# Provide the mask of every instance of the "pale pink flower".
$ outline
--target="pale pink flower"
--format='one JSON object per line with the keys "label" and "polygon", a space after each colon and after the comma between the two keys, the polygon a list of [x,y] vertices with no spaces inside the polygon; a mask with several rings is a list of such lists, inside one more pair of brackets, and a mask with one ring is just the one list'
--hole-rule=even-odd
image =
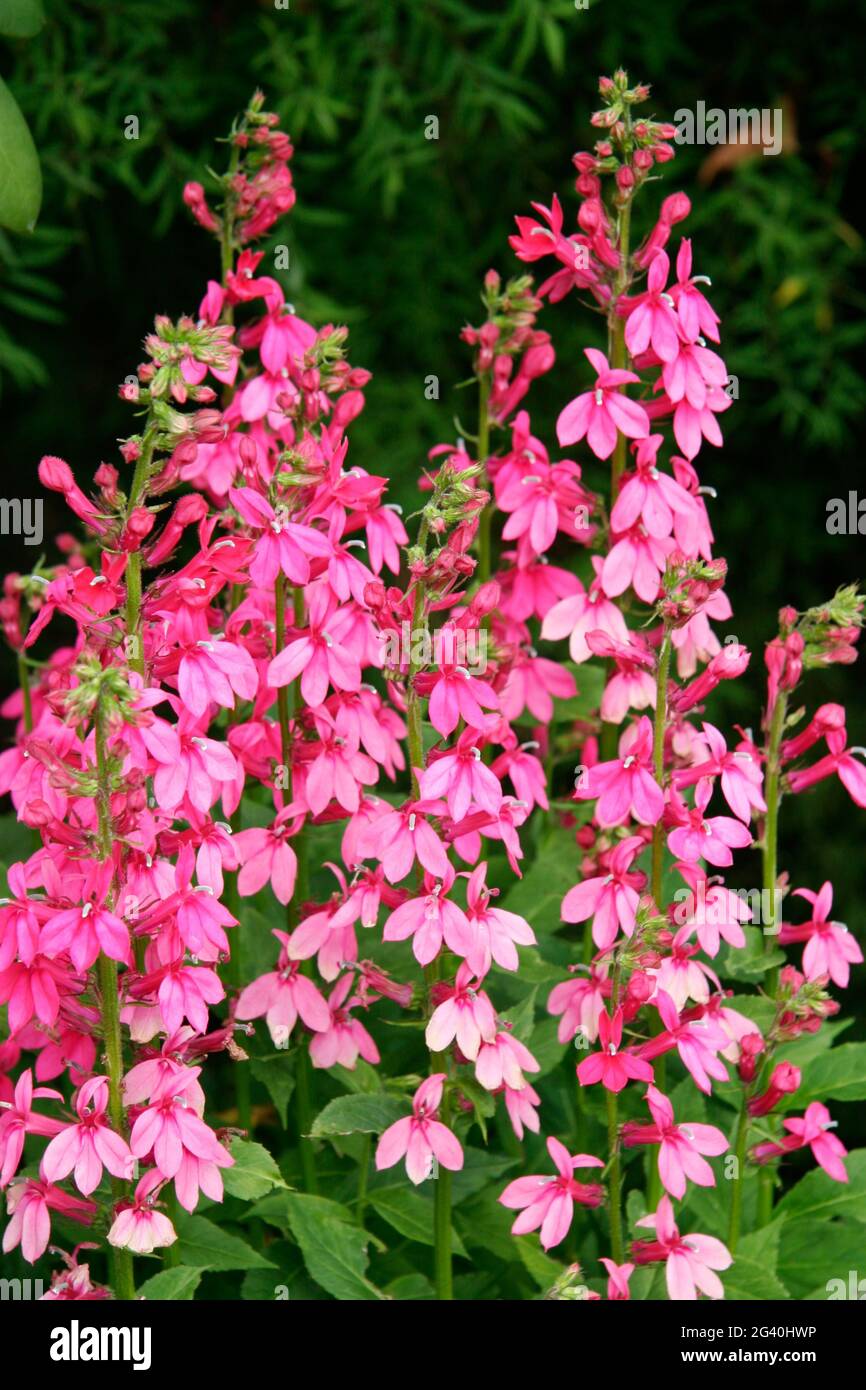
{"label": "pale pink flower", "polygon": [[196,718],[203,716],[211,703],[230,709],[235,707],[235,697],[245,700],[254,700],[258,687],[258,676],[254,662],[245,648],[215,635],[211,638],[200,640],[185,649],[181,657],[177,674],[177,686],[179,694],[190,714]]}
{"label": "pale pink flower", "polygon": [[275,929],[273,934],[281,941],[281,949],[277,970],[259,977],[241,991],[235,1015],[240,1022],[264,1016],[273,1042],[279,1048],[285,1048],[298,1017],[311,1031],[324,1032],[331,1026],[331,1013],[326,1002],[314,984],[300,972],[300,961],[289,959],[290,935]]}
{"label": "pale pink flower", "polygon": [[467,924],[469,932],[469,948],[465,955],[470,968],[482,979],[494,960],[502,969],[515,970],[519,969],[518,945],[528,946],[536,943],[536,936],[529,924],[523,917],[508,910],[491,905],[491,899],[498,895],[498,890],[488,888],[486,883],[487,863],[482,861],[470,875],[467,886]]}
{"label": "pale pink flower", "polygon": [[435,1160],[448,1170],[455,1171],[462,1169],[464,1160],[461,1146],[452,1131],[436,1118],[446,1077],[444,1073],[435,1073],[425,1079],[418,1088],[413,1099],[412,1115],[397,1121],[384,1131],[377,1146],[375,1164],[378,1170],[390,1168],[405,1156],[407,1174],[413,1184],[418,1185],[432,1176]]}
{"label": "pale pink flower", "polygon": [[625,1263],[618,1265],[608,1257],[600,1257],[599,1261],[603,1264],[608,1274],[607,1296],[609,1300],[621,1301],[630,1299],[629,1279],[635,1267],[633,1263]]}
{"label": "pale pink flower", "polygon": [[359,1056],[372,1065],[377,1065],[381,1059],[375,1043],[367,1030],[359,1020],[351,1016],[351,1009],[361,1003],[357,997],[347,998],[353,982],[352,972],[347,972],[336,984],[328,999],[331,1021],[328,1030],[313,1033],[308,1046],[313,1067],[327,1069],[339,1064],[349,1070],[354,1070]]}
{"label": "pale pink flower", "polygon": [[477,981],[469,965],[465,961],[459,966],[454,986],[440,985],[440,994],[445,996],[434,1011],[426,1028],[425,1037],[430,1052],[441,1053],[455,1040],[463,1056],[472,1061],[476,1060],[482,1042],[490,1042],[495,1038],[497,1029],[494,1009],[486,993],[477,987]]}
{"label": "pale pink flower", "polygon": [[606,974],[607,967],[602,965],[595,967],[585,967],[587,973],[564,981],[554,987],[549,995],[547,1006],[552,1016],[561,1016],[557,1034],[560,1043],[568,1042],[580,1032],[588,1042],[594,1042],[598,1036],[599,1020],[605,1008],[604,1000],[610,993],[611,986]]}
{"label": "pale pink flower", "polygon": [[694,931],[702,950],[711,957],[716,957],[720,948],[720,938],[736,948],[744,947],[746,941],[741,923],[751,921],[751,910],[737,893],[708,878],[701,867],[679,862],[675,866],[692,890],[682,897],[684,890],[678,890],[673,914],[675,923],[685,930],[684,940]]}
{"label": "pale pink flower", "polygon": [[361,687],[361,669],[358,653],[329,631],[337,609],[337,601],[327,587],[315,583],[306,590],[308,610],[307,628],[303,635],[291,641],[269,663],[266,680],[269,687],[280,688],[291,684],[299,675],[301,693],[306,704],[314,708],[323,704],[330,684],[337,690],[356,691]]}
{"label": "pale pink flower", "polygon": [[600,950],[606,950],[614,943],[620,928],[627,937],[631,936],[634,929],[639,892],[646,884],[646,875],[640,871],[629,871],[634,860],[645,848],[643,837],[630,837],[619,842],[607,858],[607,872],[590,878],[586,878],[569,890],[562,902],[561,913],[563,921],[574,923],[593,918],[592,936],[595,944]]}
{"label": "pale pink flower", "polygon": [[583,786],[576,787],[575,798],[582,801],[598,798],[595,815],[598,826],[611,828],[623,823],[631,816],[641,824],[654,825],[660,820],[664,810],[664,795],[652,773],[653,747],[653,730],[650,720],[643,716],[620,737],[618,759],[597,763],[588,769]]}
{"label": "pale pink flower", "polygon": [[190,1091],[202,1069],[192,1066],[172,1079],[136,1118],[130,1137],[130,1148],[135,1158],[144,1159],[151,1153],[162,1177],[170,1180],[178,1174],[186,1155],[223,1167],[233,1166],[234,1160],[199,1115],[190,1100]]}
{"label": "pale pink flower", "polygon": [[696,787],[694,808],[688,808],[674,787],[671,792],[667,813],[678,824],[667,836],[668,847],[675,856],[689,863],[695,863],[702,859],[716,867],[729,867],[733,862],[732,849],[745,848],[753,842],[751,833],[741,820],[725,816],[706,817],[704,813],[711,798],[714,784],[712,778],[701,778]]}
{"label": "pale pink flower", "polygon": [[745,744],[729,753],[721,731],[704,721],[702,727],[709,757],[686,768],[675,770],[673,779],[676,786],[685,787],[693,785],[704,777],[720,777],[722,793],[734,815],[747,824],[755,813],[766,813],[766,805],[762,793],[763,774],[759,763]]}
{"label": "pale pink flower", "polygon": [[108,1243],[117,1248],[126,1248],[139,1255],[152,1254],[155,1249],[168,1247],[177,1240],[177,1235],[169,1217],[156,1209],[155,1203],[159,1187],[164,1183],[164,1176],[156,1169],[152,1169],[142,1177],[136,1186],[132,1200],[122,1202],[118,1207],[114,1221],[107,1235]]}
{"label": "pale pink flower", "polygon": [[484,764],[478,744],[478,732],[468,727],[461,734],[453,748],[441,753],[432,752],[427,766],[420,775],[420,794],[426,800],[441,799],[445,801],[450,815],[456,821],[462,819],[473,805],[496,812],[502,800],[502,790],[496,773]]}
{"label": "pale pink flower", "polygon": [[629,642],[629,631],[619,606],[606,597],[600,578],[603,562],[600,556],[592,556],[592,562],[596,572],[588,591],[581,584],[577,591],[562,598],[549,609],[544,618],[541,635],[544,640],[558,640],[568,635],[570,656],[574,662],[581,663],[591,659],[592,653],[586,641],[589,631],[602,630],[614,641]]}
{"label": "pale pink flower", "polygon": [[475,1070],[476,1078],[486,1090],[494,1092],[504,1085],[515,1091],[521,1091],[526,1084],[524,1072],[537,1073],[540,1069],[540,1065],[526,1046],[506,1030],[498,1032],[492,1041],[482,1043],[476,1059]]}
{"label": "pale pink flower", "polygon": [[25,1178],[12,1183],[6,1194],[6,1204],[10,1220],[3,1234],[2,1251],[7,1254],[20,1245],[22,1257],[32,1265],[44,1254],[50,1239],[50,1211],[54,1210],[66,1217],[88,1225],[99,1210],[94,1202],[78,1198],[42,1179]]}
{"label": "pale pink flower", "polygon": [[[429,875],[425,875],[425,892],[423,896],[413,897],[395,908],[385,923],[382,939],[386,941],[400,941],[412,937],[412,947],[415,957],[422,966],[428,965],[439,953],[444,942],[448,949],[461,956],[468,956],[472,946],[472,936],[469,922],[463,909],[448,897],[446,884],[433,881]],[[445,883],[454,883],[452,870]]]}

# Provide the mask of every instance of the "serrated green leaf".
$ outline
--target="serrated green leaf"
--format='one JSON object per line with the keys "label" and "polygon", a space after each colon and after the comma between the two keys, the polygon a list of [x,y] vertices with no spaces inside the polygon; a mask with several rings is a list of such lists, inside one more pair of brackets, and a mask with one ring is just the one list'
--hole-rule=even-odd
{"label": "serrated green leaf", "polygon": [[847,1284],[851,1270],[859,1270],[863,1264],[865,1238],[862,1226],[855,1222],[812,1220],[792,1220],[785,1223],[779,1252],[778,1273],[794,1299],[805,1298],[818,1287],[823,1287],[822,1297],[828,1298],[826,1286],[831,1279],[842,1279]]}
{"label": "serrated green leaf", "polygon": [[835,1048],[818,1056],[804,1067],[800,1089],[788,1098],[788,1108],[801,1110],[812,1101],[822,1100],[856,1101],[866,1099],[866,1043],[848,1043]]}
{"label": "serrated green leaf", "polygon": [[726,1299],[744,1301],[767,1300],[787,1300],[791,1294],[776,1273],[783,1222],[776,1219],[772,1224],[739,1240],[733,1265],[720,1276],[724,1285]]}
{"label": "serrated green leaf", "polygon": [[154,1301],[158,1300],[173,1301],[187,1301],[192,1300],[197,1289],[204,1271],[203,1267],[181,1265],[176,1267],[164,1269],[152,1276],[139,1286],[136,1292],[137,1297]]}
{"label": "serrated green leaf", "polygon": [[825,1219],[837,1216],[866,1223],[866,1149],[852,1151],[845,1162],[849,1178],[848,1184],[833,1181],[821,1168],[807,1174],[783,1198],[776,1208],[777,1216],[785,1215],[790,1222],[817,1217]]}
{"label": "serrated green leaf", "polygon": [[291,1230],[301,1249],[309,1274],[323,1288],[339,1300],[352,1301],[384,1299],[385,1294],[366,1278],[368,1233],[355,1224],[348,1210],[333,1202],[304,1194],[287,1194],[287,1211]]}
{"label": "serrated green leaf", "polygon": [[[389,1186],[373,1189],[369,1194],[369,1202],[379,1216],[403,1236],[426,1246],[434,1246],[433,1230],[434,1207],[432,1197],[425,1197],[422,1193],[408,1187]],[[452,1249],[455,1254],[466,1256],[466,1250],[458,1235],[452,1228]]]}
{"label": "serrated green leaf", "polygon": [[260,1144],[236,1137],[232,1140],[230,1151],[235,1163],[233,1167],[223,1171],[223,1180],[226,1192],[245,1201],[257,1200],[276,1187],[286,1187],[277,1165],[269,1151]]}
{"label": "serrated green leaf", "polygon": [[330,1102],[316,1117],[312,1124],[311,1137],[320,1138],[335,1135],[358,1133],[380,1133],[409,1112],[408,1102],[382,1092],[372,1093],[361,1093],[339,1097]]}
{"label": "serrated green leaf", "polygon": [[243,1240],[204,1217],[183,1214],[175,1222],[179,1240],[179,1251],[182,1263],[202,1269],[219,1271],[273,1268],[272,1264]]}

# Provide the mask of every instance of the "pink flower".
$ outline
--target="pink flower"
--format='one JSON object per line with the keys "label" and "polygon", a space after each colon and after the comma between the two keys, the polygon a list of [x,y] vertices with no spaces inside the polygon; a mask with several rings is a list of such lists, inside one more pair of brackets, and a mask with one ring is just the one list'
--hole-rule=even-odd
{"label": "pink flower", "polygon": [[630,837],[618,843],[608,858],[608,872],[582,881],[569,890],[562,902],[561,915],[563,921],[574,923],[593,918],[592,936],[595,944],[600,950],[607,950],[614,942],[620,929],[630,938],[634,928],[640,889],[646,885],[646,875],[639,871],[629,872],[633,860],[646,848],[642,837]]}
{"label": "pink flower", "polygon": [[671,289],[671,296],[676,306],[680,326],[689,341],[694,342],[701,334],[715,342],[719,341],[718,325],[719,319],[706,298],[696,286],[700,283],[711,284],[708,276],[692,276],[692,252],[690,239],[682,238],[676,264],[677,282]]}
{"label": "pink flower", "polygon": [[278,814],[272,826],[265,828],[252,828],[240,831],[233,836],[233,843],[240,856],[242,866],[238,876],[237,884],[240,897],[250,896],[260,891],[269,881],[278,901],[286,906],[293,896],[297,871],[297,858],[288,838],[289,828],[286,823],[293,808],[287,807]]}
{"label": "pink flower", "polygon": [[665,1029],[649,1042],[641,1045],[639,1049],[640,1056],[652,1058],[676,1047],[680,1057],[700,1090],[709,1095],[712,1090],[710,1076],[720,1081],[728,1081],[727,1069],[716,1053],[726,1050],[731,1040],[709,1014],[696,1018],[680,1018],[675,1003],[667,993],[660,989],[656,993],[654,1000]]}
{"label": "pink flower", "polygon": [[663,1196],[654,1215],[648,1215],[635,1222],[637,1226],[655,1231],[656,1241],[635,1241],[631,1250],[636,1264],[644,1264],[662,1260],[666,1261],[666,1280],[669,1297],[674,1301],[695,1301],[699,1292],[713,1299],[724,1299],[724,1288],[715,1271],[728,1269],[732,1263],[732,1256],[722,1242],[711,1236],[696,1234],[681,1237],[674,1221],[670,1198]]}
{"label": "pink flower", "polygon": [[539,1229],[541,1244],[547,1250],[560,1243],[568,1233],[573,1217],[574,1204],[597,1208],[604,1199],[604,1189],[598,1184],[585,1184],[574,1178],[575,1170],[592,1167],[601,1168],[605,1165],[599,1158],[584,1154],[571,1155],[562,1143],[552,1136],[547,1139],[547,1150],[557,1170],[557,1176],[533,1175],[519,1178],[509,1184],[498,1199],[507,1208],[520,1211],[511,1228],[512,1234],[521,1235]]}
{"label": "pink flower", "polygon": [[307,588],[308,626],[305,634],[288,643],[269,663],[266,680],[270,687],[279,688],[289,685],[300,675],[300,688],[304,701],[313,708],[323,704],[330,684],[337,690],[357,691],[361,684],[361,668],[357,654],[330,631],[338,603],[327,587],[317,584]]}
{"label": "pink flower", "polygon": [[60,1181],[74,1171],[74,1179],[79,1190],[87,1197],[95,1190],[102,1178],[103,1166],[115,1177],[130,1180],[134,1170],[134,1158],[126,1141],[112,1130],[105,1115],[109,1097],[108,1077],[96,1076],[84,1083],[75,1097],[76,1122],[66,1126],[52,1139],[44,1153],[41,1166],[44,1178],[50,1182]]}
{"label": "pink flower", "polygon": [[758,1145],[753,1151],[753,1157],[759,1164],[773,1158],[809,1146],[815,1159],[833,1180],[846,1184],[849,1179],[843,1160],[847,1155],[847,1150],[840,1140],[829,1131],[835,1127],[827,1108],[821,1102],[811,1102],[802,1117],[785,1118],[783,1124],[790,1134],[779,1143],[768,1142]]}
{"label": "pink flower", "polygon": [[[413,954],[422,966],[426,966],[439,954],[444,941],[448,949],[461,956],[466,956],[471,949],[472,937],[466,914],[461,907],[446,896],[445,887],[442,883],[433,884],[429,875],[425,875],[425,895],[411,898],[396,908],[385,923],[383,941],[399,941],[412,937]],[[453,870],[448,877],[453,883]]]}
{"label": "pink flower", "polygon": [[678,769],[674,774],[674,784],[679,787],[691,786],[703,778],[720,776],[722,792],[730,808],[739,819],[748,824],[753,814],[766,812],[766,805],[761,791],[763,775],[759,764],[745,745],[729,753],[723,735],[711,724],[704,722],[702,726],[710,757],[685,769]]}
{"label": "pink flower", "polygon": [[589,968],[587,976],[570,979],[555,986],[549,996],[547,1006],[553,1016],[561,1016],[557,1034],[560,1043],[566,1043],[579,1032],[590,1042],[594,1042],[598,1035],[599,1020],[604,1010],[604,999],[610,992],[610,983],[606,977],[606,966]]}
{"label": "pink flower", "polygon": [[813,981],[828,975],[839,988],[846,988],[849,982],[850,965],[863,963],[863,954],[856,940],[844,924],[827,920],[832,906],[832,885],[826,881],[817,894],[807,889],[795,890],[794,895],[804,898],[813,905],[813,917],[807,921],[796,925],[782,924],[778,938],[781,945],[803,941],[807,942],[803,956],[803,970],[808,980]]}
{"label": "pink flower", "polygon": [[377,1170],[391,1168],[405,1155],[407,1175],[416,1186],[432,1176],[434,1159],[451,1171],[459,1171],[463,1166],[463,1152],[458,1140],[448,1127],[436,1119],[446,1078],[444,1073],[435,1073],[425,1079],[418,1088],[413,1099],[412,1115],[397,1121],[384,1131],[377,1146],[375,1161]]}
{"label": "pink flower", "polygon": [[631,586],[639,598],[652,606],[659,596],[662,575],[666,568],[668,555],[674,545],[670,538],[660,539],[648,534],[641,523],[620,534],[614,533],[612,546],[603,563],[601,578],[604,591],[609,598],[619,597]]}
{"label": "pink flower", "polygon": [[454,986],[440,985],[440,993],[445,996],[434,1011],[426,1028],[425,1037],[429,1049],[435,1053],[441,1053],[456,1039],[460,1051],[469,1061],[475,1061],[482,1042],[492,1042],[497,1032],[495,1013],[487,994],[478,988],[472,970],[465,961],[459,966]]}
{"label": "pink flower", "polygon": [[210,639],[203,639],[188,647],[181,656],[177,676],[177,686],[179,694],[190,714],[198,718],[206,713],[211,702],[231,710],[235,705],[235,697],[245,700],[254,699],[258,686],[258,675],[251,657],[245,648],[215,636]]}
{"label": "pink flower", "polygon": [[577,1076],[581,1085],[591,1085],[601,1082],[608,1091],[617,1095],[632,1079],[653,1082],[653,1070],[649,1063],[627,1050],[620,1051],[623,1028],[623,1010],[619,1006],[611,1019],[606,1010],[599,1016],[599,1038],[602,1050],[591,1054],[582,1060],[577,1067]]}
{"label": "pink flower", "polygon": [[427,800],[444,799],[453,820],[461,820],[473,805],[496,812],[502,800],[502,790],[496,775],[482,760],[477,731],[468,727],[461,734],[454,747],[438,755],[434,751],[420,777],[420,795]]}
{"label": "pink flower", "polygon": [[80,1199],[41,1179],[26,1178],[11,1184],[6,1195],[7,1210],[11,1218],[4,1232],[2,1246],[3,1252],[7,1254],[20,1245],[22,1257],[32,1265],[45,1253],[50,1237],[50,1210],[57,1211],[69,1219],[88,1224],[92,1221],[98,1209],[94,1202]]}
{"label": "pink flower", "polygon": [[714,1126],[693,1122],[678,1125],[674,1123],[674,1112],[670,1101],[653,1086],[649,1086],[646,1097],[654,1121],[654,1125],[641,1125],[629,1122],[622,1128],[622,1140],[626,1148],[641,1144],[659,1144],[658,1166],[660,1178],[665,1188],[673,1197],[680,1199],[684,1196],[687,1179],[702,1187],[715,1187],[715,1177],[712,1169],[702,1155],[717,1156],[727,1151],[730,1145],[724,1134]]}
{"label": "pink flower", "polygon": [[115,1247],[128,1249],[139,1255],[152,1254],[155,1249],[169,1246],[178,1239],[170,1218],[156,1209],[155,1202],[158,1188],[165,1181],[158,1169],[152,1169],[142,1177],[136,1186],[133,1200],[121,1202],[107,1237],[109,1244]]}
{"label": "pink flower", "polygon": [[32,1102],[36,1099],[63,1100],[62,1094],[52,1088],[38,1087],[34,1089],[32,1071],[28,1069],[21,1073],[15,1084],[13,1100],[3,1102],[0,1111],[0,1188],[6,1187],[17,1172],[27,1134],[50,1136],[56,1135],[63,1127],[60,1121],[41,1115],[32,1109]]}
{"label": "pink flower", "polygon": [[620,608],[606,597],[600,578],[603,562],[599,556],[593,556],[592,561],[596,574],[588,591],[581,585],[576,592],[568,594],[553,605],[546,614],[543,621],[541,635],[544,640],[558,640],[569,635],[569,653],[574,662],[581,663],[591,659],[592,653],[587,643],[587,634],[592,631],[602,630],[614,641],[628,643],[630,635]]}
{"label": "pink flower", "polygon": [[326,1002],[314,984],[300,972],[300,961],[289,960],[290,936],[276,929],[274,934],[282,944],[277,970],[259,977],[241,991],[235,1015],[240,1022],[264,1015],[273,1043],[279,1048],[286,1047],[299,1015],[306,1026],[316,1032],[326,1032],[331,1026],[331,1013]]}
{"label": "pink flower", "polygon": [[491,900],[498,895],[498,890],[488,888],[486,883],[487,863],[482,861],[470,875],[467,886],[467,921],[470,938],[466,959],[470,967],[480,978],[487,974],[493,960],[503,969],[516,971],[519,967],[518,945],[528,946],[536,943],[536,936],[528,922],[516,913],[492,905]]}
{"label": "pink flower", "polygon": [[132,960],[128,930],[124,922],[99,901],[99,897],[108,887],[104,874],[99,876],[99,881],[94,887],[96,895],[81,906],[58,912],[51,916],[42,929],[39,949],[50,958],[67,950],[75,970],[81,973],[90,968],[102,951],[112,959],[130,965]]}
{"label": "pink flower", "polygon": [[485,1089],[494,1092],[504,1085],[515,1091],[520,1091],[527,1084],[523,1072],[537,1073],[541,1067],[527,1047],[507,1031],[500,1031],[492,1041],[482,1043],[476,1061],[476,1078]]}
{"label": "pink flower", "polygon": [[582,801],[598,798],[595,817],[599,827],[610,828],[622,824],[630,815],[641,824],[654,825],[660,820],[664,810],[664,794],[652,774],[653,730],[649,718],[642,717],[620,738],[618,759],[598,763],[588,769],[585,786],[576,788],[575,798]]}
{"label": "pink flower", "polygon": [[427,817],[444,809],[441,802],[422,800],[407,802],[398,809],[387,809],[370,822],[362,834],[359,845],[360,857],[372,857],[380,860],[389,883],[398,883],[410,872],[416,860],[435,878],[446,879],[449,873],[449,863],[443,843]]}
{"label": "pink flower", "polygon": [[281,572],[295,585],[307,585],[310,579],[310,558],[329,558],[333,548],[326,536],[310,527],[291,520],[284,509],[275,510],[264,496],[249,487],[229,489],[229,497],[233,506],[245,522],[260,532],[249,568],[250,578],[257,587],[272,589],[277,576]]}
{"label": "pink flower", "polygon": [[458,665],[455,660],[446,659],[445,649],[437,672],[422,673],[415,678],[416,687],[421,694],[429,695],[428,713],[430,721],[440,734],[447,737],[453,732],[461,717],[470,729],[479,730],[485,727],[484,709],[494,710],[499,708],[499,699],[486,683],[470,673],[466,667]]}
{"label": "pink flower", "polygon": [[327,1069],[339,1064],[352,1071],[355,1067],[359,1056],[372,1065],[377,1065],[380,1060],[379,1052],[370,1034],[360,1021],[351,1016],[350,1010],[361,1002],[356,996],[347,1000],[353,981],[352,972],[346,972],[331,992],[328,1002],[332,1022],[327,1030],[315,1032],[308,1044],[313,1067]]}
{"label": "pink flower", "polygon": [[234,1161],[212,1131],[200,1117],[190,1099],[190,1092],[202,1070],[198,1067],[192,1067],[166,1081],[138,1116],[132,1128],[130,1146],[133,1156],[142,1160],[152,1153],[162,1178],[173,1179],[179,1172],[186,1156],[222,1167],[233,1167]]}
{"label": "pink flower", "polygon": [[596,349],[586,348],[585,354],[598,375],[595,386],[570,402],[559,415],[557,422],[557,438],[563,448],[586,437],[593,452],[600,460],[608,459],[614,450],[618,432],[630,438],[641,438],[650,434],[649,419],[643,406],[627,397],[619,388],[625,385],[639,382],[640,378],[632,372],[611,368],[605,355]]}
{"label": "pink flower", "polygon": [[676,357],[679,345],[679,323],[671,295],[665,292],[669,269],[669,258],[664,251],[658,250],[650,262],[647,280],[647,291],[635,297],[629,302],[625,336],[626,347],[633,358],[645,353],[650,346],[661,362],[670,362]]}
{"label": "pink flower", "polygon": [[607,1257],[600,1257],[599,1262],[603,1264],[608,1273],[607,1295],[609,1300],[627,1300],[631,1297],[629,1285],[629,1279],[635,1267],[632,1263],[617,1264]]}
{"label": "pink flower", "polygon": [[691,863],[703,859],[714,866],[729,867],[733,862],[732,848],[745,848],[752,843],[752,835],[742,821],[723,816],[705,817],[704,812],[712,796],[713,782],[711,778],[703,778],[697,783],[694,808],[688,808],[674,789],[669,803],[669,814],[680,823],[667,837],[668,847],[675,856]]}

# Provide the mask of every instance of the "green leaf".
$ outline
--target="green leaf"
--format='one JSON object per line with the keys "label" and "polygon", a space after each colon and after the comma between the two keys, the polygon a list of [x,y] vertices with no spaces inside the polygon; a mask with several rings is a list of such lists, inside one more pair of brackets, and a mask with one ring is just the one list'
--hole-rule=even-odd
{"label": "green leaf", "polygon": [[776,1208],[777,1216],[785,1215],[789,1222],[814,1217],[829,1218],[837,1216],[866,1222],[866,1148],[851,1152],[845,1162],[850,1180],[845,1184],[834,1181],[821,1168],[810,1172],[786,1194]]}
{"label": "green leaf", "polygon": [[854,1222],[810,1220],[787,1221],[783,1231],[779,1257],[779,1274],[794,1299],[802,1299],[818,1288],[822,1289],[822,1297],[828,1298],[827,1285],[831,1279],[841,1279],[847,1283],[850,1270],[860,1270],[863,1260],[864,1234],[861,1226]]}
{"label": "green leaf", "polygon": [[245,1201],[253,1201],[263,1196],[275,1187],[286,1187],[275,1161],[269,1151],[260,1144],[236,1137],[231,1141],[230,1152],[235,1161],[234,1167],[224,1170],[223,1179],[226,1192]]}
{"label": "green leaf", "polygon": [[0,0],[0,34],[10,38],[25,39],[34,37],[44,26],[45,16],[41,0]]}
{"label": "green leaf", "polygon": [[763,932],[757,927],[744,926],[743,930],[746,938],[746,946],[737,948],[729,947],[717,966],[720,976],[745,981],[754,981],[760,979],[768,970],[785,963],[786,958],[783,951],[775,947],[767,949]]}
{"label": "green leaf", "polygon": [[538,855],[523,877],[505,896],[504,907],[524,917],[538,934],[556,931],[561,927],[561,906],[564,896],[579,879],[579,858],[573,835],[557,829],[540,845]]}
{"label": "green leaf", "polygon": [[164,1269],[146,1280],[137,1290],[137,1297],[154,1301],[158,1300],[173,1301],[192,1301],[204,1271],[202,1267],[181,1266]]}
{"label": "green leaf", "polygon": [[425,1300],[434,1300],[435,1292],[431,1283],[426,1277],[419,1273],[402,1275],[385,1286],[385,1292],[391,1299],[416,1301]]}
{"label": "green leaf", "polygon": [[309,1273],[318,1284],[337,1299],[344,1301],[384,1299],[385,1294],[365,1277],[368,1260],[366,1250],[371,1236],[354,1222],[347,1209],[325,1199],[301,1194],[287,1194],[288,1218],[292,1232],[300,1247]]}
{"label": "green leaf", "polygon": [[339,1097],[329,1103],[316,1117],[312,1126],[311,1135],[316,1138],[355,1133],[380,1133],[408,1113],[408,1103],[396,1097],[381,1093],[365,1093]]}
{"label": "green leaf", "polygon": [[721,1275],[727,1299],[749,1301],[769,1299],[786,1301],[791,1295],[776,1273],[783,1222],[776,1220],[770,1225],[739,1240],[733,1265]]}
{"label": "green leaf", "polygon": [[540,1289],[547,1290],[562,1276],[566,1267],[549,1256],[541,1249],[536,1236],[512,1237],[524,1265],[533,1280]]}
{"label": "green leaf", "polygon": [[42,201],[42,177],[36,149],[28,127],[14,98],[0,78],[0,225],[14,232],[33,232]]}
{"label": "green leaf", "polygon": [[800,1110],[814,1100],[826,1100],[854,1101],[866,1099],[866,1043],[848,1043],[835,1048],[815,1058],[804,1070],[800,1089],[789,1097],[789,1108]]}
{"label": "green leaf", "polygon": [[243,1240],[203,1217],[183,1214],[175,1223],[179,1238],[179,1247],[182,1263],[204,1270],[242,1270],[258,1268],[273,1268],[272,1264]]}
{"label": "green leaf", "polygon": [[265,1088],[268,1092],[284,1128],[287,1124],[288,1105],[295,1087],[295,1080],[285,1053],[280,1053],[274,1056],[252,1058],[250,1063],[252,1074]]}
{"label": "green leaf", "polygon": [[[407,1187],[390,1186],[371,1190],[368,1201],[380,1217],[406,1238],[427,1246],[433,1246],[433,1199]],[[452,1249],[454,1253],[466,1257],[466,1248],[452,1227]]]}
{"label": "green leaf", "polygon": [[554,704],[553,724],[559,724],[585,718],[598,711],[606,679],[605,669],[599,664],[590,662],[579,664],[569,661],[563,664],[575,679],[578,694],[564,699],[555,698]]}

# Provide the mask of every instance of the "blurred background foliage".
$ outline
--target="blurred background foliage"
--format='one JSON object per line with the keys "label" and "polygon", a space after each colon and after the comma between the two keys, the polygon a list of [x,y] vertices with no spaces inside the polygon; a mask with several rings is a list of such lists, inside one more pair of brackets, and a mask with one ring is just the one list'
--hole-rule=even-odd
{"label": "blurred background foliage", "polygon": [[[729,370],[739,378],[739,402],[724,418],[726,448],[699,455],[700,475],[719,492],[713,511],[718,551],[729,559],[734,632],[759,654],[783,601],[804,609],[863,573],[863,538],[826,534],[827,501],[860,486],[858,425],[866,394],[858,363],[864,339],[863,240],[856,224],[858,156],[866,109],[855,11],[846,0],[729,1],[724,7],[674,0],[630,6],[595,0],[584,10],[570,0],[287,0],[161,0],[45,0],[46,22],[36,36],[0,39],[0,73],[20,105],[39,149],[44,185],[41,219],[31,237],[0,234],[0,360],[4,491],[32,475],[42,452],[63,454],[85,482],[131,425],[114,387],[139,361],[139,344],[155,313],[193,311],[217,265],[213,246],[187,217],[179,196],[183,181],[222,161],[215,142],[258,84],[296,142],[297,209],[272,239],[291,248],[284,284],[300,312],[313,321],[344,321],[352,330],[351,360],[374,371],[366,410],[353,429],[354,461],[392,478],[392,496],[409,501],[429,446],[454,436],[454,416],[474,409],[455,389],[468,373],[457,330],[479,314],[478,287],[487,267],[516,273],[507,242],[514,214],[559,190],[570,228],[576,207],[570,156],[588,144],[597,77],[621,64],[654,88],[649,110],[663,120],[682,107],[770,107],[784,110],[784,149],[773,159],[743,148],[681,147],[657,192],[684,188],[692,198],[697,270],[711,274]],[[837,909],[861,933],[866,870],[860,825],[837,783],[785,804],[782,853],[796,887],[834,878]],[[558,368],[529,397],[535,430],[552,443],[554,415],[585,375],[581,349],[598,329],[573,297],[541,316],[557,344]],[[848,702],[854,742],[866,743],[858,667],[811,677],[811,695]],[[763,669],[758,655],[748,678],[721,689],[712,717],[757,724]],[[14,538],[3,538],[8,569],[33,560]],[[651,187],[638,204],[639,233],[649,225],[655,203]],[[46,536],[69,523],[48,497]],[[424,396],[430,374],[440,381],[439,401]],[[431,115],[438,119],[438,139],[425,139]]]}

